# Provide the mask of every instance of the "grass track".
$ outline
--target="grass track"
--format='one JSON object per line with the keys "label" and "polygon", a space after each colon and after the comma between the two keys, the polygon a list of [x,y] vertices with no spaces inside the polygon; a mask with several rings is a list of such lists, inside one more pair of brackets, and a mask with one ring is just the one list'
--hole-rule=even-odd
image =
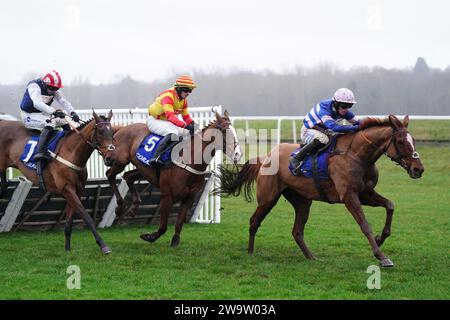
{"label": "grass track", "polygon": [[[40,233],[22,232],[11,234],[0,234],[0,299],[450,299],[449,231],[450,225],[450,148],[418,147],[426,169],[423,179],[413,180],[401,169],[384,157],[379,161],[380,181],[377,190],[395,203],[396,207],[391,237],[387,239],[382,248],[395,264],[394,268],[381,270],[381,290],[370,290],[366,288],[367,266],[377,263],[365,238],[351,216],[342,205],[314,203],[305,232],[305,239],[318,260],[310,262],[304,258],[291,236],[293,212],[289,204],[282,199],[263,223],[257,235],[254,256],[247,256],[248,221],[255,207],[240,198],[223,199],[222,223],[218,225],[206,225],[188,224],[184,226],[180,246],[175,249],[168,247],[174,230],[170,225],[168,233],[153,244],[144,243],[138,236],[141,232],[155,230],[157,226],[138,226],[114,228],[99,231],[113,250],[113,255],[102,257],[91,234],[85,230],[75,230],[73,236],[73,250],[70,254],[63,251],[63,231]],[[67,290],[66,285],[66,267],[74,264],[81,267],[81,290]],[[385,217],[384,209],[365,207],[366,215],[375,233],[381,232]]]}

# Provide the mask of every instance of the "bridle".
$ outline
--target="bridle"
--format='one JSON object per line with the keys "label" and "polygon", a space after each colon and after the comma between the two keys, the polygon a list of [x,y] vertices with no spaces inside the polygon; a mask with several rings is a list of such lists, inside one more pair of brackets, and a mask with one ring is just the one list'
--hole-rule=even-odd
{"label": "bridle", "polygon": [[[104,146],[98,142],[97,137],[97,130],[100,125],[106,126],[110,126],[110,129],[113,130],[112,127],[111,123],[108,121],[103,121],[96,123],[94,128],[94,132],[91,138],[92,140],[89,139],[84,136],[77,128],[72,125],[70,121],[68,121],[68,123],[72,130],[76,132],[83,140],[95,150],[103,157],[103,153],[100,149]],[[106,147],[108,151],[112,151],[116,149],[115,148],[114,144],[110,144]],[[86,124],[87,122],[80,120],[83,124]],[[114,143],[114,139],[113,137],[113,141]]]}
{"label": "bridle", "polygon": [[[226,134],[223,134],[223,141],[222,145],[223,145],[222,151],[226,154],[226,150],[227,146],[226,141]],[[233,153],[239,145],[239,143],[235,135],[233,135],[234,140],[233,143]],[[208,140],[204,140],[203,138],[202,131],[194,133],[200,137],[202,142],[211,142]],[[216,126],[213,128],[217,129],[223,133],[228,129],[224,129],[220,126]],[[231,122],[228,124],[231,125]]]}
{"label": "bridle", "polygon": [[[401,153],[399,149],[397,139],[394,137],[399,133],[408,132],[404,127],[400,129],[393,129],[389,142],[386,147],[382,148],[382,146],[378,146],[374,143],[365,135],[364,130],[359,131],[364,140],[372,146],[378,150],[382,149],[382,153],[387,156],[390,160],[403,167],[404,169],[409,170],[409,168],[405,159],[409,156],[401,156]],[[389,155],[387,151],[391,145],[392,143],[395,149],[396,155],[394,156]],[[413,151],[412,155],[410,157],[413,159],[418,159],[421,157],[417,151]]]}
{"label": "bridle", "polygon": [[[177,160],[173,159],[172,158],[172,162],[179,167],[184,169],[194,174],[199,175],[203,175],[209,172],[209,170],[199,171],[182,162],[178,162]],[[194,133],[194,135],[198,136],[202,142],[211,143],[213,143],[209,140],[205,140],[203,136],[204,131],[208,130],[206,129],[202,130]],[[226,155],[226,134],[223,134],[223,146],[222,150]],[[234,136],[234,140],[233,153],[239,144],[235,135]],[[216,126],[213,128],[217,129],[222,132],[228,129],[224,129],[220,126]]]}

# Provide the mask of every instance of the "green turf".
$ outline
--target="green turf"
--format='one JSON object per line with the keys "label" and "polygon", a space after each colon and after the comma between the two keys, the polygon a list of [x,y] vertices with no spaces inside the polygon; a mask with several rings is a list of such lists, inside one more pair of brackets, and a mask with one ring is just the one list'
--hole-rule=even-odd
{"label": "green turf", "polygon": [[[291,207],[282,199],[264,221],[257,235],[254,256],[247,256],[248,221],[255,207],[253,203],[247,204],[243,198],[228,198],[223,200],[222,223],[213,225],[186,224],[183,229],[180,246],[174,249],[169,246],[174,226],[169,226],[168,233],[152,245],[139,239],[139,233],[156,230],[156,226],[116,227],[99,231],[114,252],[109,256],[102,256],[89,232],[84,230],[74,231],[72,253],[63,252],[63,231],[39,233],[23,232],[0,235],[0,299],[448,299],[450,295],[449,253],[450,207],[450,148],[424,147],[419,149],[425,166],[425,174],[421,180],[413,180],[400,168],[384,157],[379,161],[380,173],[379,192],[393,201],[396,206],[391,237],[387,239],[382,249],[395,264],[394,269],[381,269],[381,290],[369,290],[366,286],[368,265],[377,264],[365,238],[351,216],[342,205],[314,204],[305,233],[305,239],[318,260],[310,261],[304,258],[291,236],[293,213]],[[66,289],[66,270],[69,265],[78,265],[81,269],[81,290]],[[365,207],[366,216],[377,234],[384,224],[384,209]]]}

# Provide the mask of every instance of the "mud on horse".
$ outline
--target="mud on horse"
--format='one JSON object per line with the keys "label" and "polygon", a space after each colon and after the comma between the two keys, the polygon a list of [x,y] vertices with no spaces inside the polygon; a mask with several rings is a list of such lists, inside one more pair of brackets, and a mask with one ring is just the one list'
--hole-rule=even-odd
{"label": "mud on horse", "polygon": [[[82,218],[93,234],[97,243],[105,255],[112,251],[104,242],[95,227],[94,222],[81,203],[80,197],[83,192],[87,178],[86,164],[94,149],[104,156],[106,152],[112,154],[114,148],[113,141],[113,131],[110,121],[113,112],[111,110],[107,117],[99,116],[93,111],[93,118],[67,134],[59,143],[56,151],[57,157],[46,164],[43,175],[47,191],[60,195],[66,199],[66,203],[65,247],[68,252],[71,248],[71,237],[74,214]],[[0,121],[0,148],[2,152],[0,156],[0,170],[2,178],[2,190],[6,190],[7,186],[6,175],[6,168],[13,167],[18,169],[35,185],[39,185],[37,173],[24,165],[20,158],[26,144],[32,136],[32,132],[25,128],[21,121]],[[112,159],[106,156],[104,158],[105,163],[112,164]]]}
{"label": "mud on horse", "polygon": [[[322,190],[331,203],[343,203],[354,218],[367,238],[375,256],[383,267],[393,266],[392,261],[381,251],[380,247],[391,232],[391,226],[394,209],[394,204],[374,190],[378,180],[378,171],[374,163],[384,154],[407,171],[412,179],[420,178],[424,170],[412,136],[407,129],[410,117],[406,116],[403,122],[391,114],[387,119],[366,118],[361,123],[361,130],[355,133],[343,135],[338,138],[334,154],[329,159],[328,165],[329,179],[322,182]],[[310,207],[313,200],[324,201],[316,187],[313,179],[302,176],[293,176],[288,168],[290,154],[298,148],[298,144],[280,144],[271,151],[267,156],[250,160],[237,172],[225,167],[221,169],[222,177],[220,191],[222,195],[239,195],[243,188],[247,201],[251,200],[251,186],[256,180],[256,188],[257,208],[250,220],[248,253],[252,254],[254,250],[255,235],[263,220],[276,204],[282,194],[295,209],[295,220],[292,232],[293,237],[307,259],[315,259],[304,240],[304,228],[309,216]],[[374,236],[362,209],[362,205],[379,206],[386,208],[386,221],[381,235]],[[274,165],[279,170],[270,170]]]}

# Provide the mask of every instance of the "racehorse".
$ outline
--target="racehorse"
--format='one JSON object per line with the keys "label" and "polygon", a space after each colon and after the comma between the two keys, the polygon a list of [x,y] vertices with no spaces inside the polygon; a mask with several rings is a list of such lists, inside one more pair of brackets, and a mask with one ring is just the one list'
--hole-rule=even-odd
{"label": "racehorse", "polygon": [[[257,208],[250,220],[248,253],[253,255],[255,236],[257,231],[264,218],[276,204],[282,194],[295,209],[295,220],[292,232],[293,237],[306,258],[315,259],[304,240],[304,228],[309,216],[310,207],[313,200],[324,201],[323,193],[330,203],[344,203],[360,227],[363,233],[367,238],[375,256],[383,267],[393,266],[392,262],[379,248],[390,234],[394,207],[392,202],[379,194],[374,189],[378,180],[378,171],[374,163],[384,154],[405,169],[411,178],[416,179],[425,171],[415,147],[415,141],[407,129],[410,117],[405,116],[403,123],[396,117],[391,115],[386,119],[367,118],[362,121],[361,130],[354,133],[338,136],[335,149],[328,161],[329,178],[321,183],[322,193],[316,186],[313,179],[302,176],[294,176],[288,169],[290,154],[298,148],[299,144],[281,144],[277,146],[265,157],[261,157],[253,161],[247,161],[239,172],[225,167],[221,167],[221,187],[217,190],[224,195],[239,195],[243,187],[246,200],[251,202],[251,190],[252,184],[256,179],[256,186]],[[386,222],[381,234],[374,237],[362,209],[361,205],[381,206],[386,209]],[[278,166],[278,170],[273,174],[265,174],[271,165]]]}
{"label": "racehorse", "polygon": [[[140,201],[139,196],[133,184],[138,179],[143,177],[153,185],[159,186],[161,192],[160,207],[160,223],[158,231],[140,235],[143,240],[151,242],[155,241],[166,232],[169,213],[171,208],[176,202],[181,201],[181,206],[177,216],[175,232],[171,242],[172,247],[178,246],[180,239],[180,234],[188,211],[192,206],[196,194],[202,190],[205,182],[204,176],[207,172],[208,165],[217,150],[221,150],[235,163],[241,158],[242,153],[236,136],[236,132],[232,125],[226,110],[223,117],[216,112],[216,119],[200,131],[195,132],[191,137],[184,140],[172,150],[172,161],[175,165],[168,168],[158,168],[141,163],[136,156],[136,152],[142,141],[150,132],[145,124],[132,124],[121,128],[115,133],[114,138],[116,145],[116,149],[113,156],[114,163],[106,174],[117,198],[118,207],[117,214],[123,213],[123,199],[118,191],[116,183],[116,175],[123,171],[126,165],[131,162],[137,169],[125,172],[124,177],[133,196],[135,209]],[[182,159],[181,163],[176,155],[177,150]]]}
{"label": "racehorse", "polygon": [[[104,242],[94,226],[94,222],[83,206],[80,197],[83,191],[87,178],[86,164],[94,149],[98,150],[100,154],[110,153],[114,149],[113,140],[113,129],[110,122],[112,111],[110,111],[107,117],[99,116],[93,111],[94,118],[69,132],[60,140],[56,151],[57,157],[46,164],[43,175],[47,191],[62,195],[67,201],[65,210],[66,214],[65,237],[65,248],[68,252],[71,248],[71,237],[74,214],[82,218],[93,234],[97,243],[105,255],[112,251]],[[25,128],[21,121],[0,121],[0,156],[1,190],[5,193],[7,189],[6,168],[13,167],[18,169],[35,185],[39,185],[39,180],[36,171],[27,167],[20,159],[22,153],[33,132]],[[105,164],[111,164],[111,158],[104,157]]]}

